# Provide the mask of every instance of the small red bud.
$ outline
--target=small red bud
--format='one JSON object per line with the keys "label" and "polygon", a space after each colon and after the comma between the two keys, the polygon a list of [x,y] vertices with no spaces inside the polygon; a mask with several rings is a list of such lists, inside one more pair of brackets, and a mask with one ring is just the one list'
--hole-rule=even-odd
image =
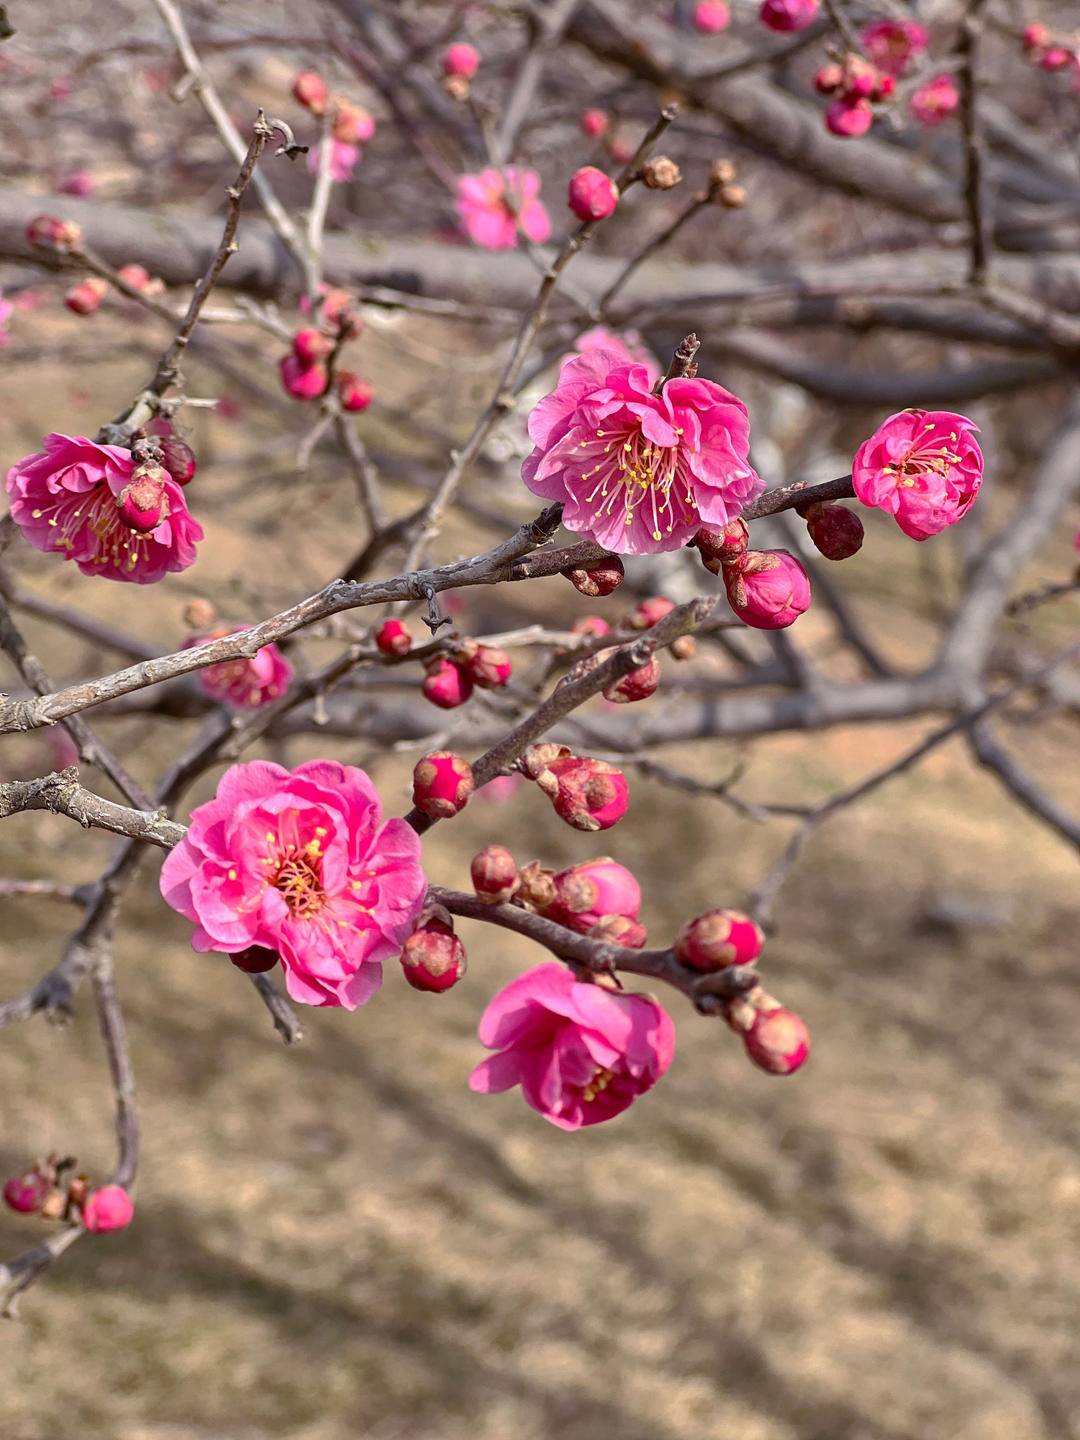
{"label": "small red bud", "polygon": [[594,598],[609,595],[623,582],[625,571],[623,563],[618,556],[613,555],[589,567],[569,569],[561,572],[581,594]]}
{"label": "small red bud", "polygon": [[624,675],[604,689],[603,697],[615,703],[631,703],[646,699],[656,691],[660,682],[661,670],[659,661],[655,655],[649,658],[644,665],[635,669]]}
{"label": "small red bud", "polygon": [[38,1213],[52,1186],[52,1182],[35,1167],[21,1174],[8,1179],[3,1188],[3,1198],[8,1207],[14,1211],[25,1214]]}
{"label": "small red bud", "polygon": [[457,42],[447,47],[442,56],[441,63],[444,76],[453,76],[471,79],[478,71],[480,64],[480,54],[474,46],[465,42]]}
{"label": "small red bud", "polygon": [[470,869],[472,884],[478,897],[490,903],[504,903],[512,898],[519,885],[519,873],[517,864],[511,852],[503,846],[493,845],[487,847],[472,858]]}
{"label": "small red bud", "polygon": [[392,656],[403,656],[411,650],[413,643],[412,635],[404,623],[397,618],[390,618],[383,622],[375,636],[375,644],[381,653]]}
{"label": "small red bud", "polygon": [[372,387],[355,373],[348,371],[340,371],[336,378],[337,391],[342,408],[348,412],[362,412],[371,406],[374,394]]}
{"label": "small red bud", "polygon": [[83,1208],[83,1224],[89,1233],[105,1233],[124,1228],[130,1224],[134,1213],[134,1206],[127,1191],[119,1185],[108,1185],[91,1192]]}
{"label": "small red bud", "polygon": [[684,635],[675,639],[668,648],[674,659],[682,661],[694,658],[697,653],[697,644],[695,638],[690,635]]}
{"label": "small red bud", "polygon": [[811,599],[809,579],[804,568],[796,558],[785,550],[748,551],[725,569],[724,578],[729,602],[735,614],[749,626],[764,629],[786,628],[808,609]]}
{"label": "small red bud", "polygon": [[471,766],[464,758],[450,751],[438,751],[427,755],[418,762],[413,772],[413,803],[423,814],[434,819],[452,818],[464,808],[474,790],[474,781]]}
{"label": "small red bud", "polygon": [[466,702],[472,694],[473,682],[460,666],[445,658],[440,658],[430,665],[422,685],[422,691],[426,699],[440,708],[447,709],[455,708]]}
{"label": "small red bud", "polygon": [[1022,37],[1022,42],[1025,49],[1030,50],[1042,49],[1050,39],[1050,31],[1044,23],[1034,22],[1025,27]]}
{"label": "small red bud", "polygon": [[853,511],[841,505],[817,503],[807,509],[804,516],[810,538],[817,549],[824,557],[834,561],[839,561],[850,557],[857,553],[863,544],[864,528],[860,517]]}
{"label": "small red bud", "polygon": [[589,937],[635,949],[643,948],[647,940],[647,930],[637,920],[621,915],[605,915],[588,931]]}
{"label": "small red bud", "polygon": [[845,74],[843,67],[837,63],[829,63],[819,68],[813,78],[814,88],[822,95],[832,95],[838,92],[844,86]]}
{"label": "small red bud", "polygon": [[129,482],[116,497],[116,503],[125,524],[131,529],[139,533],[150,533],[169,515],[169,500],[165,488],[166,471],[160,466],[152,462],[145,462],[136,467]]}
{"label": "small red bud", "polygon": [[108,290],[107,282],[97,277],[90,277],[76,284],[65,296],[64,302],[66,307],[74,313],[81,315],[92,314],[98,310],[104,297]]}
{"label": "small red bud", "polygon": [[81,227],[75,222],[46,214],[39,214],[31,219],[26,228],[25,235],[28,242],[31,246],[64,250],[74,248],[80,244],[82,237]]}
{"label": "small red bud", "polygon": [[176,436],[170,435],[160,438],[159,443],[163,466],[175,483],[184,486],[191,480],[196,472],[197,464],[194,452],[190,446]]}
{"label": "small red bud", "polygon": [[730,563],[746,551],[749,543],[749,529],[744,521],[737,519],[718,529],[702,528],[695,534],[690,543],[699,549],[704,567],[714,574],[720,574],[723,566]]}
{"label": "small red bud", "polygon": [[580,117],[580,123],[583,133],[590,138],[599,138],[608,130],[609,122],[607,114],[599,109],[586,109]]}
{"label": "small red bud", "polygon": [[500,688],[508,683],[512,674],[512,663],[508,654],[503,650],[496,647],[479,644],[461,663],[468,676],[476,686],[486,689]]}
{"label": "small red bud", "polygon": [[538,785],[551,800],[556,813],[567,823],[579,830],[592,832],[612,828],[625,814],[629,804],[629,790],[625,775],[608,762],[588,757],[578,757],[568,753],[549,759],[533,777]]}
{"label": "small red bud", "polygon": [[297,74],[293,82],[292,93],[297,102],[317,116],[322,116],[325,111],[329,93],[326,83],[318,73],[311,71],[304,71]]}
{"label": "small red bud", "polygon": [[800,1068],[808,1056],[810,1045],[809,1031],[801,1018],[795,1013],[780,1007],[758,1012],[751,1026],[743,1035],[747,1055],[756,1066],[770,1074],[787,1075]]}
{"label": "small red bud", "polygon": [[579,168],[570,179],[568,190],[568,204],[574,215],[583,222],[594,222],[609,217],[617,207],[619,199],[619,191],[609,176],[595,166],[585,166]]}
{"label": "small red bud", "polygon": [[450,925],[437,918],[431,918],[415,930],[406,941],[400,957],[405,979],[414,989],[439,994],[453,987],[466,974],[467,962],[466,950]]}
{"label": "small red bud", "polygon": [[603,638],[611,634],[611,625],[600,616],[587,616],[577,621],[572,628],[572,633],[578,635],[597,638]]}
{"label": "small red bud", "polygon": [[728,909],[708,911],[685,924],[675,940],[674,949],[680,960],[692,968],[703,971],[719,970],[729,965],[745,965],[757,959],[764,945],[764,935],[755,922],[740,911]]}
{"label": "small red bud", "polygon": [[650,628],[675,609],[675,603],[663,596],[654,596],[642,600],[626,620],[629,627],[636,630],[642,630]]}
{"label": "small red bud", "polygon": [[130,263],[122,266],[117,270],[117,276],[132,288],[140,292],[146,292],[154,288],[155,283],[149,273],[143,266],[136,263]]}
{"label": "small red bud", "polygon": [[328,375],[325,367],[320,364],[306,366],[301,363],[295,354],[291,353],[281,358],[279,365],[280,373],[284,390],[293,398],[300,401],[308,401],[319,397],[325,392],[328,381]]}
{"label": "small red bud", "polygon": [[333,139],[342,144],[359,145],[369,141],[375,132],[375,123],[373,117],[363,108],[343,99],[336,99],[332,131]]}
{"label": "small red bud", "polygon": [[317,329],[310,327],[301,330],[293,336],[292,345],[294,354],[302,367],[309,367],[328,357],[334,347],[332,339]]}

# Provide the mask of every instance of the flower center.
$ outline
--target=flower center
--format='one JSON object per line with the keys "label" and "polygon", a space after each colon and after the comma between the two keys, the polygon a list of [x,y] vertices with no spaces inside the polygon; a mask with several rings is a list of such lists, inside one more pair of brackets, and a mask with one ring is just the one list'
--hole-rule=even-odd
{"label": "flower center", "polygon": [[[929,434],[935,427],[930,425],[926,427],[927,434],[913,441],[901,461],[887,464],[884,469],[897,475],[899,485],[912,487],[920,475],[930,471],[947,479],[952,466],[959,464],[961,457],[942,439],[936,444],[929,438]],[[947,438],[954,446],[958,436],[953,432]]]}
{"label": "flower center", "polygon": [[[317,836],[302,847],[294,844],[288,844],[274,857],[269,857],[269,863],[276,865],[270,882],[281,894],[291,914],[308,919],[321,910],[327,899],[323,886],[321,869],[322,851],[318,830]],[[323,836],[327,832],[319,826]]]}
{"label": "flower center", "polygon": [[614,1072],[604,1067],[598,1067],[590,1080],[583,1090],[583,1097],[585,1101],[590,1102],[594,1101],[598,1095],[604,1091],[614,1078]]}
{"label": "flower center", "polygon": [[[616,432],[594,431],[597,440],[605,440],[603,458],[586,474],[600,477],[583,503],[593,506],[596,517],[614,514],[617,505],[623,505],[623,525],[630,526],[641,506],[653,539],[660,542],[664,529],[669,535],[680,518],[674,506],[685,507],[693,517],[694,497],[688,487],[685,496],[672,492],[676,482],[679,456],[678,446],[662,446],[648,440],[638,425],[630,431]],[[589,448],[589,442],[582,441],[579,448]],[[676,426],[676,433],[682,435],[682,429]]]}

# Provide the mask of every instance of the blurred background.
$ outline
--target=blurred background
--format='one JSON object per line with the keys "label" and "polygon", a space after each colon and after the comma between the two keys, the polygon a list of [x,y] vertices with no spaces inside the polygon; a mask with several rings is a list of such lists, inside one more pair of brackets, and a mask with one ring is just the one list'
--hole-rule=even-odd
{"label": "blurred background", "polygon": [[[0,1437],[9,1440],[797,1440],[1069,1440],[1080,1435],[1080,1006],[1076,853],[1004,793],[958,737],[819,831],[783,889],[761,970],[768,987],[809,1021],[815,1052],[798,1076],[781,1082],[751,1068],[728,1029],[663,996],[678,1025],[677,1057],[665,1081],[615,1123],[567,1136],[509,1095],[469,1093],[479,1015],[492,992],[541,955],[517,936],[462,922],[470,975],[443,997],[409,991],[390,965],[378,999],[355,1015],[304,1011],[304,1043],[285,1051],[245,979],[219,957],[192,954],[187,924],[160,903],[152,854],[121,909],[116,964],[137,1074],[143,1143],[134,1227],[76,1245],[0,1328]],[[219,401],[183,422],[201,463],[189,500],[207,533],[196,569],[142,591],[93,581],[18,542],[7,557],[25,593],[85,612],[159,654],[183,644],[185,603],[209,596],[231,624],[275,612],[338,575],[365,539],[351,479],[328,449],[298,473],[297,448],[313,419],[279,390],[275,341],[252,326],[215,330],[228,357],[192,355],[187,392]],[[9,3],[15,35],[0,48],[6,192],[82,218],[140,210],[164,246],[183,245],[174,215],[215,220],[234,168],[199,110],[168,95],[182,73],[153,4]],[[783,848],[792,827],[634,775],[630,815],[604,842],[569,830],[536,791],[497,783],[424,841],[432,880],[466,889],[468,856],[492,840],[556,866],[611,852],[641,878],[651,942],[663,945],[689,915],[745,900]],[[353,181],[335,188],[329,224],[393,272],[397,243],[447,241],[454,208],[403,138],[384,88],[342,56],[370,39],[346,6],[269,3],[179,7],[239,124],[259,105],[311,128],[288,94],[297,67],[317,66],[378,117],[379,129]],[[927,664],[976,545],[1008,516],[1064,403],[1068,379],[1025,350],[1018,382],[956,403],[982,425],[988,485],[963,530],[920,547],[868,512],[868,544],[831,574],[890,667]],[[146,383],[169,329],[116,297],[90,318],[62,306],[73,276],[50,274],[11,244],[0,273],[12,310],[0,359],[0,457],[5,468],[50,430],[92,434]],[[489,395],[512,320],[451,318],[366,305],[356,361],[377,392],[360,426],[394,515],[417,505]],[[750,204],[687,227],[665,259],[666,283],[678,289],[681,266],[826,257],[838,242],[880,245],[899,222],[870,199],[816,192],[696,113],[666,146],[689,172],[719,144],[739,160]],[[111,1100],[93,1011],[83,1002],[69,1025],[33,1020],[0,1036],[0,1172],[56,1148],[100,1175],[113,1161]],[[813,805],[898,756],[937,722],[920,714],[897,721],[660,745],[655,758],[708,782],[739,772],[747,800]],[[701,325],[712,374],[748,402],[760,469],[772,481],[843,474],[854,448],[903,398],[845,406],[728,351],[719,319]],[[369,768],[391,813],[408,808],[410,771],[435,722],[417,712],[416,677],[360,675],[355,735],[284,726],[258,750],[291,765],[319,753]],[[523,154],[542,171],[559,226],[565,173],[585,158],[575,115],[599,96],[636,136],[657,99],[573,50],[549,68]],[[434,550],[440,560],[491,546],[537,508],[516,477],[525,445],[519,413],[496,433]],[[988,359],[981,346],[915,332],[799,334],[815,361],[893,376],[948,373]],[[93,881],[114,843],[51,815],[26,813],[0,827],[0,876]],[[129,768],[149,783],[193,735],[206,706],[186,680],[151,719],[133,702],[93,716]],[[1062,804],[1080,805],[1074,698],[1015,706],[1001,732]],[[447,598],[462,634],[573,621],[597,608],[558,579]],[[75,907],[23,897],[2,901],[0,968],[6,997],[54,962],[75,923]],[[352,6],[437,31],[456,20],[509,76],[524,44],[520,6]],[[61,683],[107,672],[123,658],[26,610],[18,618],[33,650]],[[1076,597],[1002,623],[1002,673],[1075,637]],[[748,682],[719,647],[706,647],[696,668],[638,708],[650,716]],[[859,676],[829,611],[816,605],[795,636],[823,685]],[[58,732],[4,738],[0,779],[39,775],[72,759]],[[626,589],[684,599],[703,584],[683,555],[635,564]],[[1067,102],[1021,74],[1016,105],[1054,141],[1073,132]],[[1064,523],[1014,583],[1018,591],[1070,575],[1074,523]],[[625,256],[674,209],[646,194],[598,250]],[[498,710],[455,714],[450,738],[470,755],[499,718]],[[0,1254],[10,1257],[38,1238],[32,1223],[0,1211]],[[277,160],[271,173],[290,207],[307,203],[311,177]],[[303,674],[341,649],[326,635],[289,651]],[[285,280],[260,296],[292,325],[296,297]],[[660,350],[680,324],[643,316],[644,336]],[[752,11],[737,10],[730,45],[757,43]],[[916,135],[911,167],[947,161]],[[546,364],[569,346],[556,327],[542,350]],[[193,790],[183,812],[211,793],[218,770]]]}

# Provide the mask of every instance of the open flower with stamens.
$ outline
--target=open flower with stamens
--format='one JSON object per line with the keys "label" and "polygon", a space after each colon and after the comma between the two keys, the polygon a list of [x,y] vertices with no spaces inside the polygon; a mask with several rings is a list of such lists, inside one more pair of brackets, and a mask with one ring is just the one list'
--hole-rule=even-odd
{"label": "open flower with stamens", "polygon": [[890,512],[906,535],[922,542],[961,519],[974,502],[982,483],[984,463],[972,420],[955,413],[910,409],[891,416],[857,450],[852,467],[853,488],[861,503]]}
{"label": "open flower with stamens", "polygon": [[[250,658],[240,657],[208,666],[199,672],[199,687],[212,699],[239,709],[253,709],[262,707],[284,694],[293,678],[293,667],[278,646],[271,641]],[[230,629],[221,626],[207,633],[192,636],[185,643],[184,649],[199,645],[248,628],[241,626]]]}
{"label": "open flower with stamens", "polygon": [[381,962],[396,956],[419,918],[427,888],[416,833],[401,819],[384,820],[378,795],[365,771],[326,760],[313,760],[289,771],[272,762],[256,761],[234,765],[222,775],[214,799],[193,811],[187,835],[165,859],[159,883],[166,902],[194,923],[193,949],[235,954],[255,945],[278,953],[290,997],[302,1003],[353,1009],[369,1000],[381,984]]}
{"label": "open flower with stamens", "polygon": [[495,1052],[475,1068],[468,1083],[473,1091],[490,1095],[520,1085],[526,1102],[551,1123],[567,1131],[603,1122],[621,1113],[663,1076],[672,1061],[675,1039],[673,1022],[660,1005],[648,996],[613,991],[601,985],[576,981],[563,964],[549,963],[535,967],[511,982],[488,1003],[478,1030],[480,1042]]}
{"label": "open flower with stamens", "polygon": [[144,533],[125,523],[123,507],[136,467],[132,454],[122,447],[99,444],[87,438],[52,433],[44,437],[42,451],[19,460],[8,471],[6,482],[13,519],[30,545],[74,561],[84,574],[141,584],[154,583],[168,573],[186,570],[196,559],[195,543],[203,538],[203,529],[189,514],[182,489],[166,474],[162,480],[161,519]]}
{"label": "open flower with stamens", "polygon": [[668,381],[660,394],[653,393],[651,371],[613,351],[592,349],[563,363],[557,388],[537,404],[529,418],[529,433],[535,447],[522,468],[523,479],[532,493],[564,504],[563,524],[617,553],[635,554],[674,550],[685,544],[704,522],[718,527],[735,518],[765,487],[748,461],[749,423],[745,406],[734,395],[709,380],[678,378]]}
{"label": "open flower with stamens", "polygon": [[516,248],[519,242],[519,228],[532,243],[543,243],[551,235],[551,222],[543,203],[539,200],[540,178],[535,170],[507,165],[503,170],[489,167],[476,174],[458,176],[456,184],[456,203],[462,226],[470,239],[483,248],[494,250]]}

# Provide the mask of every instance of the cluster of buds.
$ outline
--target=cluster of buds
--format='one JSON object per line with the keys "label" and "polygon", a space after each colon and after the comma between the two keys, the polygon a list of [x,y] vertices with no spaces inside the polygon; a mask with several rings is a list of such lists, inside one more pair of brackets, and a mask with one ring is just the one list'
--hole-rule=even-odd
{"label": "cluster of buds", "polygon": [[1064,35],[1054,33],[1045,24],[1034,22],[1025,27],[1022,37],[1023,47],[1030,62],[1047,71],[1055,72],[1072,68],[1080,78],[1080,34]]}
{"label": "cluster of buds", "polygon": [[640,887],[634,875],[625,867],[609,857],[600,857],[555,872],[534,861],[521,868],[514,902],[579,933],[638,950],[645,945],[646,933],[638,918],[641,904]]}
{"label": "cluster of buds", "polygon": [[[330,364],[345,341],[359,337],[364,328],[355,297],[346,290],[324,287],[314,307],[306,296],[301,302],[301,310],[308,315],[314,314],[317,323],[306,326],[293,335],[291,352],[279,361],[282,386],[291,397],[300,401],[308,401],[324,396],[331,387]],[[333,387],[342,410],[358,412],[368,409],[374,393],[369,384],[351,371],[337,369],[333,377]]]}
{"label": "cluster of buds", "polygon": [[839,60],[822,66],[814,75],[814,86],[820,94],[833,97],[825,113],[826,128],[833,134],[843,138],[856,138],[867,133],[875,119],[871,104],[889,99],[895,91],[894,77],[858,54],[848,53]]}
{"label": "cluster of buds", "polygon": [[443,89],[452,99],[462,102],[467,100],[471,92],[471,83],[480,68],[481,57],[477,49],[467,42],[455,42],[444,50],[440,61]]}
{"label": "cluster of buds", "polygon": [[131,288],[148,297],[156,297],[164,293],[164,283],[159,277],[151,276],[144,266],[137,263],[129,263],[120,267],[117,271],[117,277]]}
{"label": "cluster of buds", "polygon": [[836,561],[849,558],[858,552],[864,541],[864,527],[858,515],[842,505],[819,502],[809,506],[802,512],[811,541],[825,558]]}
{"label": "cluster of buds", "polygon": [[590,832],[609,829],[620,821],[627,811],[629,800],[628,784],[623,772],[607,762],[588,757],[575,756],[568,747],[551,742],[530,747],[517,763],[519,771],[532,780],[551,801],[555,811],[566,823],[579,830]]}
{"label": "cluster of buds", "polygon": [[[767,1074],[790,1075],[804,1063],[809,1051],[809,1032],[800,1017],[784,1008],[758,984],[753,982],[743,994],[725,1002],[722,1012],[729,1026],[742,1037],[748,1058]],[[753,965],[761,955],[765,938],[759,926],[743,912],[731,909],[715,909],[693,919],[681,928],[673,947],[678,960],[692,970],[704,974]]]}
{"label": "cluster of buds", "polygon": [[428,663],[422,689],[425,698],[440,708],[449,709],[458,707],[469,699],[475,686],[486,690],[500,688],[508,683],[512,674],[512,662],[505,650],[471,641],[457,643],[451,656],[437,657]]}
{"label": "cluster of buds", "polygon": [[737,172],[735,164],[727,159],[721,158],[713,161],[710,167],[707,199],[729,208],[741,208],[745,205],[747,196],[745,188],[737,182]]}
{"label": "cluster of buds", "polygon": [[574,172],[568,185],[568,204],[574,215],[583,222],[596,222],[610,216],[615,210],[619,201],[619,191],[613,180],[603,171],[594,166],[583,166]]}
{"label": "cluster of buds", "polygon": [[717,530],[701,528],[690,542],[698,549],[706,569],[722,575],[731,608],[744,623],[754,628],[776,629],[789,627],[809,606],[811,598],[809,579],[801,563],[786,550],[757,551],[749,549],[749,530],[743,521],[736,520]]}
{"label": "cluster of buds", "polygon": [[455,933],[452,915],[441,906],[431,905],[423,912],[415,929],[405,942],[400,959],[405,980],[415,989],[431,993],[440,993],[452,988],[466,974],[467,958],[465,948]]}
{"label": "cluster of buds", "polygon": [[127,1227],[134,1215],[134,1205],[123,1186],[111,1185],[94,1188],[85,1174],[65,1175],[77,1165],[73,1157],[61,1158],[55,1154],[50,1154],[19,1175],[9,1178],[3,1186],[3,1199],[9,1208],[20,1214],[35,1214],[44,1219],[80,1222],[90,1233],[102,1233]]}

